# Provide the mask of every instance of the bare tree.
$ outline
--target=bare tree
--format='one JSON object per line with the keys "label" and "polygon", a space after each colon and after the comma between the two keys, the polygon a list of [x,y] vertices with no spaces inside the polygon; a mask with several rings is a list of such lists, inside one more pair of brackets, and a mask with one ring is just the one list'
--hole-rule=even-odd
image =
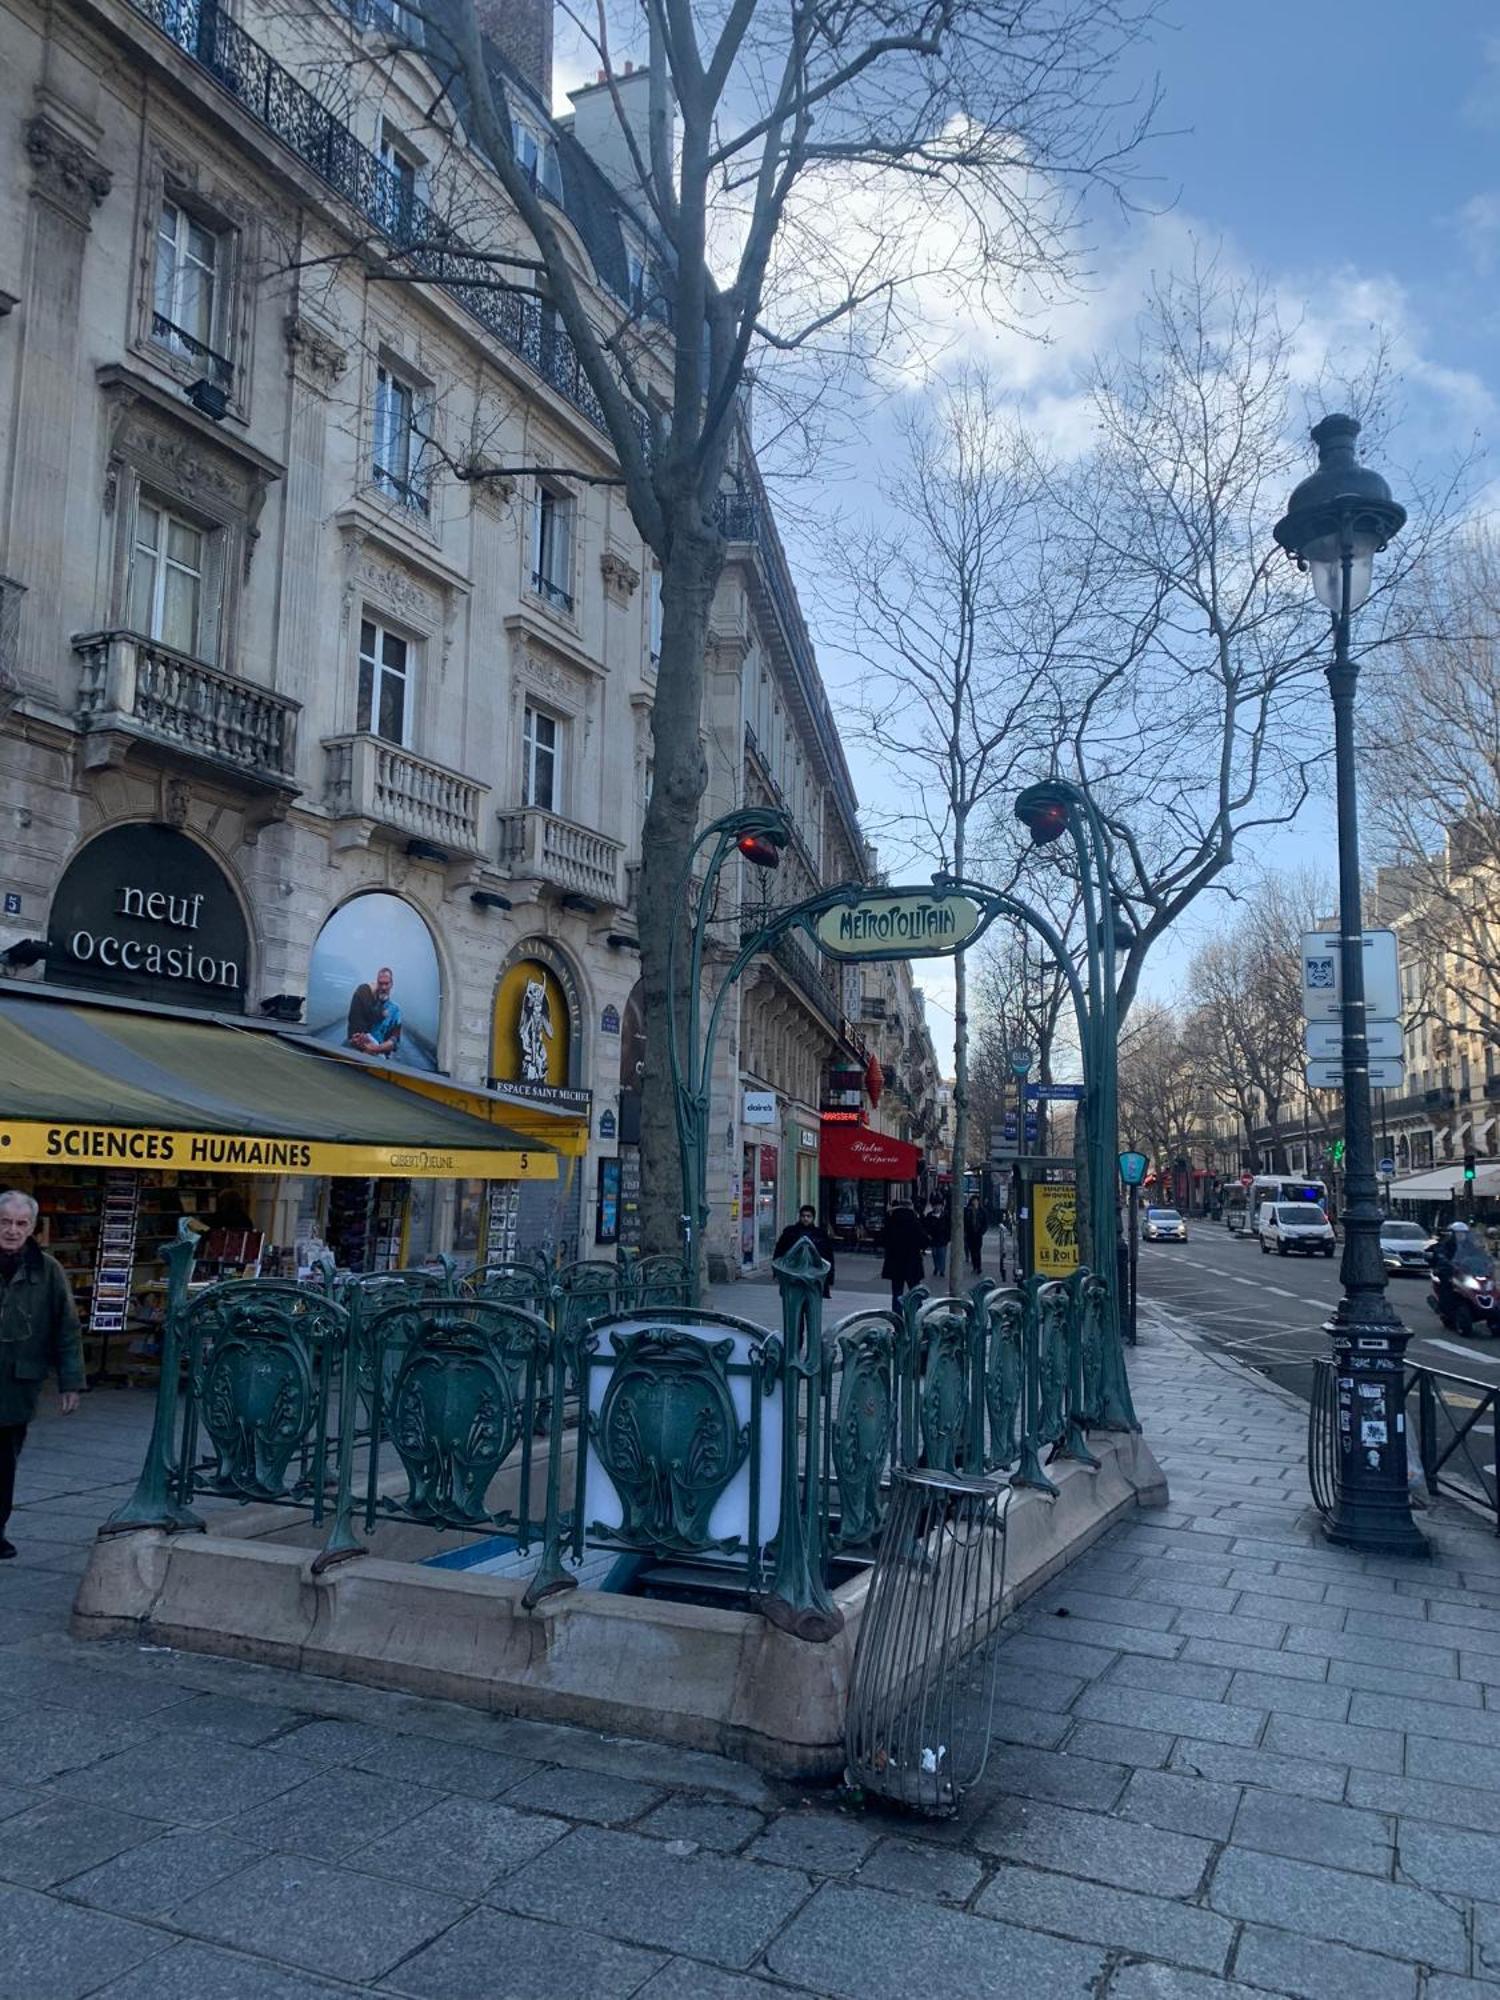
{"label": "bare tree", "polygon": [[[1045,739],[1048,683],[1082,599],[1078,587],[1062,599],[1040,587],[1048,545],[1037,514],[1041,488],[1036,465],[1004,417],[984,371],[965,368],[953,379],[936,409],[909,417],[901,427],[904,454],[880,491],[891,522],[877,527],[844,525],[829,538],[830,575],[849,612],[848,649],[860,663],[860,681],[850,692],[856,730],[890,772],[895,804],[883,821],[926,865],[963,879],[974,860],[971,827],[993,815],[999,799],[1015,790],[1017,771]],[[970,1022],[967,952],[955,953],[954,1153],[961,1170],[971,1151]],[[955,1173],[950,1198],[950,1254],[956,1271],[963,1252],[962,1172]],[[1046,1039],[1056,1027],[1056,994]]]}
{"label": "bare tree", "polygon": [[[702,731],[705,641],[726,545],[725,488],[752,370],[774,391],[784,363],[797,389],[915,336],[934,287],[982,294],[998,314],[1015,319],[1071,269],[1079,199],[1101,185],[1123,196],[1153,106],[1122,104],[1114,92],[1121,56],[1148,23],[1155,0],[790,0],[602,0],[573,16],[608,78],[630,185],[623,193],[651,247],[643,296],[610,310],[580,271],[576,249],[548,193],[514,149],[506,73],[489,59],[473,0],[412,0],[391,15],[394,48],[407,21],[421,22],[421,53],[494,173],[524,235],[513,242],[510,215],[486,217],[471,190],[447,229],[386,261],[394,276],[460,272],[469,286],[519,290],[544,301],[607,435],[634,523],[661,566],[662,632],[653,726],[654,778],[643,833],[639,920],[645,1016],[660,1027],[668,1004],[668,942],[684,914],[680,887],[706,784]],[[650,1034],[642,1109],[644,1247],[669,1248],[676,1233],[675,1120],[663,1033]],[[649,95],[644,119],[625,104],[616,56],[644,39]],[[740,465],[742,507],[764,505],[753,461]]]}
{"label": "bare tree", "polygon": [[1500,880],[1500,538],[1492,521],[1484,521],[1458,540],[1417,584],[1418,622],[1377,671],[1379,698],[1365,720],[1366,754],[1374,781],[1367,789],[1372,818],[1389,867],[1381,871],[1380,900],[1401,915],[1402,950],[1419,956],[1426,976],[1421,983],[1446,1027],[1477,1031],[1486,1041],[1500,1043],[1500,928],[1495,913]]}
{"label": "bare tree", "polygon": [[1146,1003],[1137,1008],[1122,1036],[1119,1054],[1119,1090],[1122,1130],[1128,1130],[1133,1140],[1163,1171],[1177,1158],[1189,1155],[1197,1124],[1200,1088],[1172,1011],[1158,1003]]}

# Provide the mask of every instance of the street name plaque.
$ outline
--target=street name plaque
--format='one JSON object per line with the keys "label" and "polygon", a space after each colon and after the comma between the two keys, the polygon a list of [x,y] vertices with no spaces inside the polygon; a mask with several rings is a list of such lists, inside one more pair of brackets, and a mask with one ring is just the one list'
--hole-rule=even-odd
{"label": "street name plaque", "polygon": [[856,959],[901,958],[947,954],[964,946],[984,924],[987,912],[968,894],[902,889],[873,893],[843,906],[822,912],[816,920],[815,934],[820,947],[831,955]]}

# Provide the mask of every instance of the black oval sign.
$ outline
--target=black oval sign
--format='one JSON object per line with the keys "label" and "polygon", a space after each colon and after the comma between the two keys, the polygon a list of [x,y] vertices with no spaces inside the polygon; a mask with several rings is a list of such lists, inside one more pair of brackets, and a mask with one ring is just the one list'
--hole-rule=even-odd
{"label": "black oval sign", "polygon": [[47,979],[156,1003],[234,1011],[242,1009],[250,939],[240,903],[222,869],[200,846],[176,829],[136,822],[98,835],[76,855],[56,887],[48,929]]}

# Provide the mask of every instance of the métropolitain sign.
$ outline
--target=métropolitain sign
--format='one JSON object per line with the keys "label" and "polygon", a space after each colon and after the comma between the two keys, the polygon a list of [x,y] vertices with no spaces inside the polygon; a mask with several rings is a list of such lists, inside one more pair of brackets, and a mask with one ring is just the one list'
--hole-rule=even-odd
{"label": "m\u00e9tropolitain sign", "polygon": [[820,913],[814,926],[817,943],[830,955],[855,959],[904,958],[947,954],[960,949],[985,925],[989,912],[968,894],[936,890],[896,888],[871,892],[843,905]]}

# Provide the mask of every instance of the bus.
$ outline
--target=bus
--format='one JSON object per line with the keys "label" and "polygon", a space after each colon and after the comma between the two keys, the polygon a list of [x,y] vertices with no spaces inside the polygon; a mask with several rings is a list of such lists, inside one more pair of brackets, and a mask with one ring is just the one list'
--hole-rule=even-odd
{"label": "bus", "polygon": [[1281,1203],[1305,1203],[1319,1206],[1326,1214],[1328,1203],[1328,1191],[1324,1181],[1281,1174],[1267,1174],[1255,1176],[1246,1192],[1247,1232],[1258,1238],[1261,1205],[1266,1202]]}

